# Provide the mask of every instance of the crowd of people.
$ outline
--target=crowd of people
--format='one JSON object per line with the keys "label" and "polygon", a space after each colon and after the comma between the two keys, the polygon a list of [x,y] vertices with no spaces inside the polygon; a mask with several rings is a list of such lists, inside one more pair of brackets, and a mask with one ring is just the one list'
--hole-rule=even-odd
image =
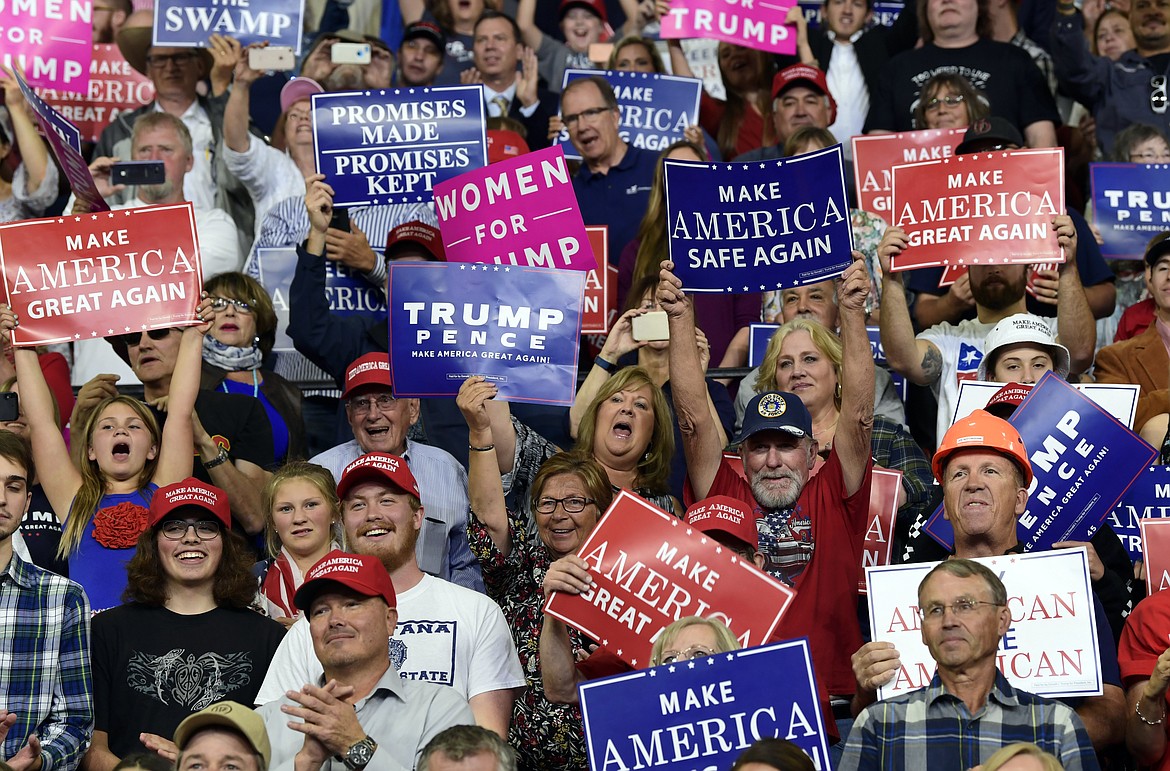
{"label": "crowd of people", "polygon": [[[247,45],[215,33],[203,48],[153,46],[151,3],[108,0],[93,3],[94,43],[111,43],[155,88],[152,102],[116,116],[89,151],[95,187],[113,209],[193,203],[204,283],[194,326],[152,329],[58,346],[12,348],[18,314],[0,305],[0,390],[19,397],[0,429],[0,767],[18,771],[424,769],[557,771],[589,768],[578,685],[632,668],[618,654],[542,609],[552,593],[583,594],[595,583],[578,551],[621,490],[675,515],[796,593],[772,639],[807,638],[834,769],[1169,768],[1170,593],[1155,591],[1107,523],[1089,540],[1056,543],[1087,552],[1102,693],[1053,701],[1012,685],[996,667],[998,646],[1013,624],[1004,583],[977,559],[1019,553],[1016,522],[1029,506],[1030,453],[1008,418],[1040,376],[1140,386],[1133,428],[1170,463],[1170,231],[1127,260],[1105,261],[1088,194],[1090,161],[1169,164],[1170,0],[923,0],[906,4],[891,27],[875,23],[873,0],[824,0],[817,25],[792,9],[793,57],[722,43],[655,39],[671,0],[334,0],[307,4],[304,51],[295,74],[253,70]],[[481,84],[491,163],[550,146],[563,130],[576,154],[572,183],[585,225],[604,225],[618,306],[604,338],[583,337],[578,391],[571,408],[504,402],[492,379],[468,376],[455,399],[395,397],[384,294],[393,264],[447,259],[431,201],[341,208],[315,162],[311,96],[333,91]],[[670,259],[664,162],[782,159],[842,144],[848,166],[853,135],[958,128],[955,155],[1063,146],[1068,208],[1049,223],[1066,261],[1054,266],[1005,265],[989,258],[952,276],[941,269],[891,270],[891,260],[913,248],[907,232],[851,199],[852,261],[839,277],[785,290],[723,295],[686,293]],[[858,588],[875,468],[900,471],[892,561],[937,564],[918,585],[917,620],[936,669],[928,687],[878,701],[903,664],[894,644],[870,634]],[[0,122],[0,222],[81,211],[10,71],[3,71]],[[695,75],[697,50],[712,53],[719,72],[702,92],[696,125],[659,153],[628,143],[614,90],[603,75],[562,81],[566,68]],[[685,615],[656,635],[650,666],[737,650],[736,635],[716,619]],[[782,736],[762,736],[730,766],[745,771],[823,768]],[[328,283],[340,271],[381,301],[355,314],[331,307]],[[289,350],[280,350],[268,259],[286,261]],[[117,185],[111,172],[119,160],[161,160],[166,178],[157,184]],[[955,414],[962,380],[1010,384],[970,416]],[[757,367],[748,367],[750,325],[778,324]],[[949,553],[925,532],[939,504],[955,533]],[[669,334],[642,340],[637,319],[663,311]],[[367,43],[369,62],[336,61],[335,46]],[[886,361],[876,365],[867,326],[878,327]]]}

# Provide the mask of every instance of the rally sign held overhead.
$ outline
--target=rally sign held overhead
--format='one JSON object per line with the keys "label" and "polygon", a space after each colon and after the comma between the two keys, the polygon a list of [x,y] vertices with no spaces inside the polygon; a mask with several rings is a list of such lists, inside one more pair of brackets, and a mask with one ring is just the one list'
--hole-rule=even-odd
{"label": "rally sign held overhead", "polygon": [[202,285],[201,265],[192,204],[188,203],[83,215],[22,221],[0,225],[0,269],[3,273],[5,301],[17,315],[21,324],[11,332],[14,347],[78,341],[151,329],[197,324],[195,313]]}
{"label": "rally sign held overhead", "polygon": [[587,237],[566,161],[559,147],[550,147],[475,169],[435,185],[434,196],[447,261],[502,264],[590,271],[597,265]]}
{"label": "rally sign held overhead", "polygon": [[806,638],[730,652],[583,683],[579,687],[579,698],[591,771],[649,768],[670,771],[729,768],[739,754],[761,738],[782,738],[794,743],[811,758],[816,769],[829,769],[827,737]]}
{"label": "rally sign held overhead", "polygon": [[430,201],[436,184],[487,164],[485,114],[481,85],[431,88],[408,88],[317,94],[312,97],[316,169],[334,189],[334,206],[376,205]]}
{"label": "rally sign held overhead", "polygon": [[[262,247],[256,249],[256,264],[260,282],[269,293],[277,319],[275,343],[272,350],[278,352],[293,352],[295,347],[287,332],[290,310],[289,294],[297,263],[296,249],[291,247]],[[387,308],[383,293],[358,274],[337,261],[326,260],[324,265],[325,273],[325,294],[331,312],[340,316],[358,314],[384,314]]]}
{"label": "rally sign held overhead", "polygon": [[0,62],[11,70],[22,70],[27,81],[35,86],[82,94],[87,92],[92,52],[92,19],[93,9],[91,0],[10,0],[0,3]]}
{"label": "rally sign held overhead", "polygon": [[[866,531],[862,554],[862,567],[888,565],[891,561],[893,546],[893,535],[903,474],[901,471],[874,467],[872,473],[871,492],[869,502]],[[867,592],[864,573],[859,579],[859,592],[863,594]]]}
{"label": "rally sign held overhead", "polygon": [[51,89],[37,89],[40,96],[66,119],[75,124],[83,141],[97,142],[102,131],[121,113],[135,109],[153,100],[155,95],[153,83],[131,67],[114,44],[94,44],[90,71],[90,78],[87,92],[81,94]]}
{"label": "rally sign held overhead", "polygon": [[744,647],[762,644],[770,639],[795,593],[699,531],[632,494],[622,490],[577,553],[587,564],[594,582],[590,590],[580,595],[553,593],[546,602],[544,611],[579,629],[635,668],[647,665],[654,640],[666,626],[684,616],[698,615],[723,621]]}
{"label": "rally sign held overhead", "polygon": [[954,149],[963,139],[965,129],[927,129],[916,131],[856,136],[852,137],[855,181],[860,209],[877,214],[889,221],[892,207],[891,195],[893,180],[893,168],[898,165],[949,158],[954,155]]}
{"label": "rally sign held overhead", "polygon": [[597,266],[587,271],[584,299],[582,323],[582,334],[606,334],[616,319],[617,313],[617,297],[618,269],[608,261],[607,226],[586,226],[586,231]]}
{"label": "rally sign held overhead", "polygon": [[401,263],[391,264],[388,285],[390,361],[395,397],[454,397],[468,376],[479,375],[496,384],[503,400],[565,405],[571,404],[575,394],[585,272],[466,263]]}
{"label": "rally sign held overhead", "polygon": [[1063,151],[1060,147],[973,154],[896,166],[893,171],[891,224],[905,230],[910,247],[890,260],[893,271],[954,264],[978,264],[1061,263],[1065,260],[1052,225],[1053,218],[1065,212]]}
{"label": "rally sign held overhead", "polygon": [[[1013,686],[1047,697],[1100,695],[1102,691],[1098,635],[1087,558],[1084,548],[975,559],[1000,577],[1007,590],[1012,623],[998,650],[996,664]],[[929,685],[936,666],[922,638],[917,589],[921,581],[937,562],[866,568],[872,641],[892,642],[900,655],[900,665],[893,680],[879,691],[879,698],[886,699]]]}
{"label": "rally sign held overhead", "polygon": [[20,73],[16,72],[16,78],[42,132],[45,136],[56,159],[60,164],[76,197],[91,212],[108,211],[109,207],[99,193],[87,163],[81,152],[81,135],[77,128],[38,96]]}
{"label": "rally sign held overhead", "polygon": [[1100,230],[1104,243],[1101,249],[1103,256],[1110,259],[1141,259],[1152,236],[1170,229],[1170,187],[1165,183],[1170,166],[1162,164],[1092,163],[1090,169],[1095,223]]}
{"label": "rally sign held overhead", "polygon": [[[684,139],[684,131],[689,126],[698,124],[698,112],[702,83],[700,79],[644,72],[581,70],[567,69],[564,75],[563,85],[567,86],[571,81],[584,77],[604,77],[613,87],[620,114],[619,134],[630,146],[660,152],[674,142]],[[568,129],[563,128],[555,141],[569,159],[582,160],[569,138]]]}
{"label": "rally sign held overhead", "polygon": [[789,9],[797,3],[792,0],[672,0],[669,12],[661,18],[661,37],[665,39],[705,38],[778,54],[790,55],[796,53],[796,28],[785,23]]}
{"label": "rally sign held overhead", "polygon": [[304,0],[155,0],[153,45],[178,47],[205,46],[211,34],[218,34],[234,37],[244,45],[261,42],[291,47],[298,56],[300,49]]}
{"label": "rally sign held overhead", "polygon": [[844,176],[842,148],[837,146],[781,160],[708,164],[665,160],[665,176],[670,257],[686,292],[745,293],[779,289],[819,282],[839,275],[851,263],[852,236]]}

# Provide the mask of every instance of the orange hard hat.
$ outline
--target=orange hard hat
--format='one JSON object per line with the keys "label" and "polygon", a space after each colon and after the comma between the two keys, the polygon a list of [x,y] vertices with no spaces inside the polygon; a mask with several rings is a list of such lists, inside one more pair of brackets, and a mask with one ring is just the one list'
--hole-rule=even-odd
{"label": "orange hard hat", "polygon": [[1019,466],[1023,474],[1025,486],[1029,486],[1034,476],[1023,441],[1015,427],[1005,420],[983,410],[976,410],[968,416],[958,421],[948,429],[932,460],[932,469],[936,478],[943,484],[943,470],[950,456],[957,452],[974,449],[992,450],[1007,456]]}

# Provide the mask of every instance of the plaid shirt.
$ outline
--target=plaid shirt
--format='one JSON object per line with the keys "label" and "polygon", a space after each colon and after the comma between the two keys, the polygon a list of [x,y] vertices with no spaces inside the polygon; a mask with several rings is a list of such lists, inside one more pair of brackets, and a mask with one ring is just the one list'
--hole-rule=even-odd
{"label": "plaid shirt", "polygon": [[853,771],[857,769],[928,769],[932,771],[964,770],[986,762],[995,751],[1013,742],[1030,742],[1055,755],[1068,771],[1095,770],[1099,768],[1091,743],[1080,720],[1071,708],[1062,703],[1014,689],[997,670],[995,684],[984,706],[977,715],[972,716],[961,699],[946,692],[937,673],[929,686],[867,707],[858,715],[847,741],[838,771]]}
{"label": "plaid shirt", "polygon": [[72,771],[76,769],[89,743],[93,727],[92,678],[90,664],[90,612],[88,600],[79,584],[28,563],[14,554],[0,578],[0,705],[18,717],[3,743],[3,757],[10,758],[20,750],[30,734],[36,733],[43,746],[43,771]]}

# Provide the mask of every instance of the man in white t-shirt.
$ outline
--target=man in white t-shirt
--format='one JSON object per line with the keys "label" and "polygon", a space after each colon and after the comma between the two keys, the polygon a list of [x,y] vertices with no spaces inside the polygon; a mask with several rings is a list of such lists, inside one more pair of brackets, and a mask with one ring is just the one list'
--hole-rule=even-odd
{"label": "man in white t-shirt", "polygon": [[[415,558],[415,545],[424,516],[416,480],[401,457],[372,452],[357,459],[346,468],[338,485],[346,543],[354,553],[379,557],[389,573],[397,595],[398,624],[390,643],[390,659],[404,680],[424,681],[451,686],[467,699],[478,724],[506,737],[517,692],[526,683],[508,626],[498,606],[486,596],[423,573]],[[256,700],[262,705],[319,678],[323,669],[314,655],[308,624],[302,618],[291,627],[274,657]]]}
{"label": "man in white t-shirt", "polygon": [[[1028,266],[997,264],[969,266],[970,285],[978,317],[957,323],[940,323],[915,336],[900,272],[889,271],[890,258],[909,248],[906,232],[896,226],[887,229],[878,248],[884,282],[880,320],[881,339],[889,367],[917,385],[931,385],[938,400],[935,435],[941,438],[951,424],[960,380],[977,380],[986,336],[996,323],[1009,316],[1026,313],[1025,296]],[[1085,372],[1091,363],[1096,339],[1095,323],[1080,278],[1075,257],[1077,244],[1075,226],[1068,215],[1059,215],[1051,222],[1067,260],[1059,267],[1059,303],[1056,318],[1047,320],[1053,333],[1066,345],[1071,356],[1071,374]]]}

